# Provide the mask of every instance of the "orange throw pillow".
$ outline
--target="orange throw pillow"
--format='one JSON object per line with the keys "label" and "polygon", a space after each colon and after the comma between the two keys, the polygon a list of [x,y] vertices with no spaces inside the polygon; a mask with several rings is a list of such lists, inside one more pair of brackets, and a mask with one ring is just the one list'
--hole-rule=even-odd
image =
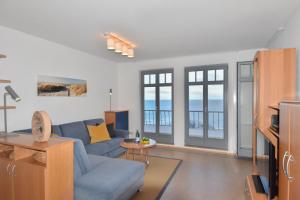
{"label": "orange throw pillow", "polygon": [[111,138],[108,131],[105,123],[103,123],[97,126],[93,126],[89,125],[87,126],[91,140],[90,144],[91,143],[92,144],[103,141],[110,140],[111,140]]}

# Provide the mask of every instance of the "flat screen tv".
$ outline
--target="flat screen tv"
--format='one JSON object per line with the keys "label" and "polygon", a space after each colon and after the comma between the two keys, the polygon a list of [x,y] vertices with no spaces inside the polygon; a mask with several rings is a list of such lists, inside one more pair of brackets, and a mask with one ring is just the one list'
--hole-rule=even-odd
{"label": "flat screen tv", "polygon": [[277,195],[278,191],[278,181],[277,175],[278,177],[277,161],[275,155],[275,146],[266,138],[260,133],[258,131],[257,138],[258,143],[257,148],[257,161],[256,159],[258,174],[259,174],[257,178],[258,179],[255,187],[260,191],[267,194],[269,199],[272,199]]}

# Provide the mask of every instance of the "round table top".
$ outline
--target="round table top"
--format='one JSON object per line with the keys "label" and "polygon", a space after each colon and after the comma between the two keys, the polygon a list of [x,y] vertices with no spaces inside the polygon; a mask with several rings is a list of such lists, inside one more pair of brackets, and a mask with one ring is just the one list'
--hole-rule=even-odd
{"label": "round table top", "polygon": [[122,141],[120,144],[121,147],[129,149],[139,149],[150,148],[156,145],[156,141],[153,139],[149,139],[149,144],[137,143],[132,142],[128,142]]}

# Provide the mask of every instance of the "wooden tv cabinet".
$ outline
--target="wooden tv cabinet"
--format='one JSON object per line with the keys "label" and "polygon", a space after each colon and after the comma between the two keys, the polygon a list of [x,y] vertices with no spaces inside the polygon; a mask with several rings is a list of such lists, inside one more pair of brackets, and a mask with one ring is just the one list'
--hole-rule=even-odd
{"label": "wooden tv cabinet", "polygon": [[34,141],[32,135],[18,134],[20,135],[3,138],[0,138],[0,200],[73,200],[73,142],[74,141],[60,138],[52,138],[47,142],[38,143]]}
{"label": "wooden tv cabinet", "polygon": [[259,193],[256,192],[256,191],[252,177],[252,175],[250,175],[246,177],[246,183],[245,192],[249,200],[266,200],[268,199],[267,195]]}

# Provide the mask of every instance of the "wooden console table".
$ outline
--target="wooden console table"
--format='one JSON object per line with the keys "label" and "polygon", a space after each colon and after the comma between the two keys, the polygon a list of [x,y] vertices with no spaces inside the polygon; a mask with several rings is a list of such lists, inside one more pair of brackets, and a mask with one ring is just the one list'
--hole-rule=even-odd
{"label": "wooden console table", "polygon": [[74,141],[60,138],[52,138],[47,142],[38,143],[34,141],[32,135],[19,134],[19,135],[11,137],[0,138],[0,200],[73,200],[73,190],[74,185],[73,178],[73,142]]}
{"label": "wooden console table", "polygon": [[113,124],[113,125],[115,129],[125,130],[129,130],[129,121],[128,123],[129,113],[128,115],[129,111],[127,110],[123,110],[121,111],[105,111],[105,123],[108,124]]}

